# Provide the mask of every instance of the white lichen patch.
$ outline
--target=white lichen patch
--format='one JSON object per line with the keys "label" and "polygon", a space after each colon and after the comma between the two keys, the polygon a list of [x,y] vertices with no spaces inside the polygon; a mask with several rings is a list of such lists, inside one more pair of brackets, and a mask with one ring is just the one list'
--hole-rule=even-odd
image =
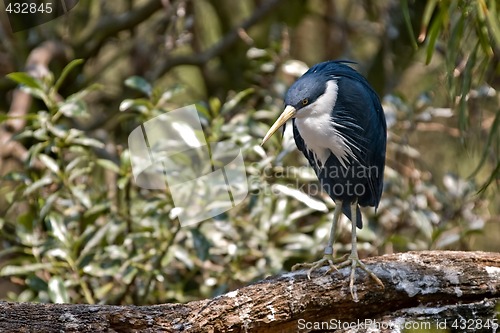
{"label": "white lichen patch", "polygon": [[400,254],[399,255],[399,259],[402,261],[410,262],[421,263],[420,257],[414,254],[410,253],[402,253]]}
{"label": "white lichen patch", "polygon": [[437,278],[437,277],[430,275],[426,275],[421,281],[420,286],[421,284],[421,293],[424,294],[431,294],[436,293],[439,289],[439,282]]}
{"label": "white lichen patch", "polygon": [[283,274],[282,277],[289,279],[293,279],[297,276],[302,275],[304,275],[304,271],[300,270],[299,271],[295,271],[289,272]]}
{"label": "white lichen patch", "polygon": [[288,283],[287,289],[288,291],[292,291],[293,289],[293,287],[295,280],[292,278],[288,280],[289,284]]}
{"label": "white lichen patch", "polygon": [[409,308],[404,310],[404,312],[412,316],[426,315],[427,316],[432,315],[436,315],[448,309],[449,307],[450,306],[434,307],[428,307],[423,305],[419,305],[421,306]]}
{"label": "white lichen patch", "polygon": [[238,295],[238,290],[234,290],[236,291],[232,291],[225,294],[226,297],[234,298],[235,297]]}
{"label": "white lichen patch", "polygon": [[249,325],[251,322],[250,314],[252,310],[253,306],[253,300],[248,296],[243,296],[235,299],[235,304],[238,309],[238,314],[240,319],[243,324],[244,331],[247,332],[249,328]]}
{"label": "white lichen patch", "polygon": [[270,311],[271,313],[267,315],[267,319],[271,320],[269,321],[274,321],[275,319],[275,314],[276,312],[273,306],[271,305],[267,305],[267,307]]}
{"label": "white lichen patch", "polygon": [[500,269],[499,267],[487,266],[486,265],[485,269],[488,274],[491,278],[497,279],[500,278]]}
{"label": "white lichen patch", "polygon": [[431,294],[436,292],[440,289],[439,281],[436,276],[429,275],[425,275],[421,280],[416,281],[413,279],[409,279],[407,272],[400,270],[395,273],[399,275],[393,275],[393,280],[398,290],[402,290],[406,292],[410,297],[416,296],[418,294]]}
{"label": "white lichen patch", "polygon": [[[460,284],[459,277],[460,273],[453,269],[443,269],[445,275],[444,277],[451,283],[449,284],[458,285]],[[462,290],[457,286],[455,287],[454,288],[455,294],[459,297],[461,297],[463,294]]]}
{"label": "white lichen patch", "polygon": [[457,271],[455,270],[450,269],[446,269],[444,270],[445,278],[452,284],[459,284],[459,275]]}
{"label": "white lichen patch", "polygon": [[[486,266],[485,269],[490,279],[494,281],[498,281],[498,279],[500,279],[500,267]],[[498,288],[498,287],[496,283],[489,283],[489,288],[495,293]]]}
{"label": "white lichen patch", "polygon": [[64,312],[59,318],[60,321],[67,322],[76,322],[79,320],[70,312]]}
{"label": "white lichen patch", "polygon": [[80,323],[79,319],[77,319],[75,315],[74,315],[70,312],[65,312],[59,316],[59,321],[64,322],[64,324],[65,330],[70,331],[78,331],[80,328],[79,322]]}
{"label": "white lichen patch", "polygon": [[328,275],[322,275],[318,277],[312,279],[312,282],[317,285],[322,287],[327,288],[331,287],[332,283],[332,280],[330,276]]}

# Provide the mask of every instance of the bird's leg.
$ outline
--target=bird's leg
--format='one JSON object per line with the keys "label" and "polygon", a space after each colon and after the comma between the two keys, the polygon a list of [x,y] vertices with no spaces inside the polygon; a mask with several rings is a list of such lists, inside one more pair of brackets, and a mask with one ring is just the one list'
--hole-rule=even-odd
{"label": "bird's leg", "polygon": [[383,288],[385,288],[383,282],[360,260],[358,255],[357,248],[356,226],[357,224],[357,202],[351,203],[352,230],[351,249],[351,253],[349,257],[343,262],[338,265],[337,268],[338,269],[349,266],[351,267],[350,276],[350,281],[349,285],[351,294],[354,301],[357,302],[358,300],[356,290],[354,286],[355,278],[355,271],[356,267],[360,267],[362,269],[379,285]]}
{"label": "bird's leg", "polygon": [[[335,260],[333,257],[333,245],[335,238],[335,233],[336,227],[342,211],[342,202],[337,200],[336,204],[332,223],[328,243],[324,250],[324,254],[323,258],[315,262],[311,263],[296,264],[292,267],[292,271],[293,271],[305,268],[310,268],[307,275],[309,279],[311,274],[314,270],[323,266],[328,265],[330,268],[325,274],[332,271],[337,269],[334,264],[340,259]],[[346,258],[343,257],[339,260],[341,261]]]}

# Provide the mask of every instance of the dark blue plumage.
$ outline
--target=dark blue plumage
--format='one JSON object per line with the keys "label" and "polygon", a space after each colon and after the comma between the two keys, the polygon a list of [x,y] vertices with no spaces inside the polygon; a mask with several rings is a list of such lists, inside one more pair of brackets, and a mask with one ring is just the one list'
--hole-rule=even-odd
{"label": "dark blue plumage", "polygon": [[[302,136],[294,118],[293,123],[294,138],[298,147],[306,157],[316,173],[324,190],[336,201],[341,200],[344,214],[351,220],[350,203],[357,199],[360,206],[378,206],[383,188],[383,172],[385,164],[386,140],[386,124],[383,110],[378,97],[364,77],[350,67],[339,61],[330,61],[315,65],[290,87],[285,97],[285,104],[294,106],[298,110],[305,106],[313,104],[325,91],[326,82],[334,80],[338,87],[335,104],[330,114],[332,125],[341,124],[335,128],[342,136],[355,145],[359,149],[352,149],[353,156],[347,156],[348,161],[343,165],[337,156],[330,151],[325,164],[318,163],[314,151],[309,149]],[[357,207],[357,227],[362,228],[361,213]],[[307,95],[308,101],[307,105],[300,104]]]}
{"label": "dark blue plumage", "polygon": [[[372,206],[377,208],[382,194],[386,147],[386,125],[384,113],[378,97],[365,78],[348,66],[345,61],[329,61],[313,66],[289,88],[285,97],[285,109],[264,137],[263,144],[288,120],[292,118],[294,137],[297,145],[314,169],[323,188],[336,203],[330,234],[322,259],[313,263],[298,264],[293,266],[292,270],[309,268],[308,278],[314,270],[326,265],[330,267],[327,273],[346,267],[351,267],[349,287],[354,301],[358,300],[354,284],[356,267],[363,269],[380,287],[384,288],[384,284],[359,258],[357,250],[356,227],[362,228],[362,221],[359,206]],[[351,252],[347,259],[339,263],[333,256],[336,225],[342,212],[352,221]]]}

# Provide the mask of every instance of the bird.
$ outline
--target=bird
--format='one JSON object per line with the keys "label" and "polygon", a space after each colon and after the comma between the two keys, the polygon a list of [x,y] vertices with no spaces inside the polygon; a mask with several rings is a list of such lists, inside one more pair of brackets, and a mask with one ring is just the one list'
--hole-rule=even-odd
{"label": "bird", "polygon": [[[262,140],[261,146],[281,127],[285,127],[288,120],[292,118],[293,134],[297,147],[304,155],[315,172],[323,190],[335,201],[335,206],[329,239],[322,258],[316,262],[293,265],[292,271],[309,268],[307,275],[309,280],[313,271],[324,266],[330,266],[326,274],[350,266],[349,284],[350,292],[354,301],[358,301],[355,285],[355,273],[357,266],[365,271],[380,287],[384,288],[384,284],[359,258],[357,250],[356,228],[362,228],[363,224],[360,207],[370,206],[377,209],[382,195],[387,136],[387,127],[384,113],[379,97],[365,77],[350,66],[356,62],[346,60],[330,60],[314,65],[292,84],[285,95],[283,112],[270,128]],[[332,256],[336,228],[342,212],[352,221],[351,253],[336,259]]]}

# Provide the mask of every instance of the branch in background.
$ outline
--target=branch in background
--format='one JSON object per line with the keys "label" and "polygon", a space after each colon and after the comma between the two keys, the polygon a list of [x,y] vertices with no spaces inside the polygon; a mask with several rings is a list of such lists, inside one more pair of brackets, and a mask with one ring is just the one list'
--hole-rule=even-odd
{"label": "branch in background", "polygon": [[259,22],[271,12],[283,0],[269,0],[263,4],[260,8],[256,9],[250,17],[239,26],[229,32],[218,42],[213,46],[202,53],[183,56],[167,57],[161,64],[157,66],[157,69],[152,76],[154,80],[160,77],[174,67],[181,65],[193,65],[200,66],[206,63],[210,60],[220,55],[242,38],[242,32],[248,29]]}
{"label": "branch in background", "polygon": [[186,304],[168,304],[149,306],[123,306],[16,303],[0,303],[1,314],[0,330],[5,332],[20,331],[55,332],[65,331],[98,332],[265,332],[327,331],[326,326],[319,329],[312,327],[301,329],[299,325],[319,323],[342,323],[358,325],[350,328],[349,332],[368,332],[367,319],[383,328],[380,332],[391,332],[406,322],[421,323],[446,321],[450,330],[453,321],[463,319],[486,324],[488,319],[492,325],[498,313],[496,305],[500,299],[500,254],[480,252],[423,251],[388,255],[365,260],[385,284],[385,291],[379,288],[359,270],[356,284],[360,298],[360,303],[353,302],[349,293],[347,268],[325,276],[321,275],[308,280],[304,271],[289,273],[267,279],[211,299],[190,302]]}
{"label": "branch in background", "polygon": [[[10,109],[8,113],[8,117],[13,117],[13,119],[9,119],[4,122],[3,126],[0,126],[0,171],[3,173],[1,162],[5,157],[12,156],[20,161],[24,161],[27,156],[27,150],[19,143],[11,140],[13,134],[24,128],[26,121],[24,118],[27,114],[31,106],[32,98],[29,94],[18,88],[14,92]],[[50,62],[55,58],[65,57],[66,49],[65,45],[57,41],[46,41],[39,46],[32,50],[27,59],[25,69],[30,75],[36,78],[41,78],[50,72],[48,68]]]}
{"label": "branch in background", "polygon": [[[55,58],[64,57],[66,48],[62,43],[55,41],[46,41],[39,46],[32,50],[27,59],[25,69],[32,77],[41,79],[49,73],[48,65]],[[10,119],[5,122],[5,127],[11,132],[16,132],[22,129],[25,125],[26,120],[21,118],[28,113],[32,101],[31,96],[19,89],[16,89],[14,93],[8,116],[13,117],[22,117],[15,119]]]}
{"label": "branch in background", "polygon": [[79,57],[87,58],[97,52],[104,41],[110,37],[117,35],[119,32],[130,29],[146,20],[163,6],[168,7],[167,1],[157,0],[150,0],[141,7],[125,13],[111,17],[103,17],[93,28],[88,30],[74,43],[73,48],[76,50],[81,50],[78,54]]}

